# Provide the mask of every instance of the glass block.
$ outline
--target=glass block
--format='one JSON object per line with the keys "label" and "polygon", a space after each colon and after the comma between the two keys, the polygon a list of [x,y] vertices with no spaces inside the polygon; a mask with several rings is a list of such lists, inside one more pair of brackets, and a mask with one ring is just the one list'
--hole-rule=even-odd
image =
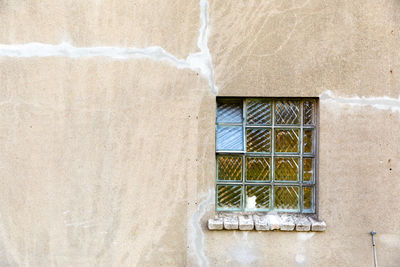
{"label": "glass block", "polygon": [[298,165],[299,158],[288,157],[286,158],[280,157],[276,157],[275,160],[275,180],[278,181],[296,181],[298,180],[298,176],[299,164]]}
{"label": "glass block", "polygon": [[304,129],[303,141],[304,147],[303,149],[304,153],[313,153],[313,130],[309,129]]}
{"label": "glass block", "polygon": [[314,159],[312,158],[303,158],[303,181],[306,182],[312,182],[313,180],[313,174],[314,172],[313,167],[313,163]]}
{"label": "glass block", "polygon": [[255,181],[268,181],[270,180],[271,158],[263,157],[250,157],[246,158],[246,180]]}
{"label": "glass block", "polygon": [[313,187],[303,187],[303,210],[305,210],[312,211],[313,209]]}
{"label": "glass block", "polygon": [[315,109],[313,100],[308,100],[303,102],[303,124],[306,125],[311,125],[315,124],[314,119],[314,111]]}
{"label": "glass block", "polygon": [[297,186],[275,186],[274,189],[274,205],[275,209],[284,210],[298,210],[299,208],[299,187]]}
{"label": "glass block", "polygon": [[260,100],[248,100],[247,103],[247,124],[253,125],[270,124],[272,123],[272,105],[270,101]]}
{"label": "glass block", "polygon": [[217,105],[217,123],[241,123],[243,119],[242,110],[242,101],[240,100],[238,101],[234,101],[218,102]]}
{"label": "glass block", "polygon": [[250,152],[270,152],[271,150],[271,131],[270,129],[262,128],[253,128],[251,129],[247,128],[246,133],[247,147],[247,151]]}
{"label": "glass block", "polygon": [[276,124],[281,125],[292,125],[299,124],[300,122],[300,105],[299,101],[291,100],[280,100],[275,102],[275,120]]}
{"label": "glass block", "polygon": [[299,153],[299,130],[297,129],[275,129],[275,152]]}
{"label": "glass block", "polygon": [[242,157],[238,156],[218,156],[217,162],[218,166],[218,180],[241,180],[242,178]]}
{"label": "glass block", "polygon": [[243,130],[242,126],[217,126],[216,144],[217,150],[218,151],[242,151],[243,149]]}
{"label": "glass block", "polygon": [[217,185],[217,207],[220,209],[233,209],[237,210],[241,208],[242,194],[242,187],[239,185]]}
{"label": "glass block", "polygon": [[271,187],[269,186],[246,186],[246,210],[251,210],[262,209],[264,210],[272,208],[270,207],[271,201],[270,202],[271,195]]}

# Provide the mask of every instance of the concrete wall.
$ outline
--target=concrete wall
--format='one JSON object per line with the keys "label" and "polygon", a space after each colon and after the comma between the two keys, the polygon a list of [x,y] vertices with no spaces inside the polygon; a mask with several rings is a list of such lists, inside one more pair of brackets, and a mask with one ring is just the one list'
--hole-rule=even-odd
{"label": "concrete wall", "polygon": [[[373,266],[370,230],[376,230],[378,260],[381,266],[400,266],[400,162],[400,97],[400,1],[396,0],[217,1],[105,0],[80,1],[66,0],[2,0],[0,7],[0,266],[7,266],[251,266]],[[207,231],[206,220],[214,215],[215,155],[215,96],[320,96],[319,217],[329,225],[325,233]]]}

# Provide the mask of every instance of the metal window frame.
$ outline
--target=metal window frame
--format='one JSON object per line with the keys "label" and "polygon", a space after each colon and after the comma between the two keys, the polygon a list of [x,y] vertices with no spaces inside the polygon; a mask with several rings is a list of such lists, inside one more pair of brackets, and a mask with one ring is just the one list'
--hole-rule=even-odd
{"label": "metal window frame", "polygon": [[[243,150],[239,151],[216,150],[216,185],[215,196],[216,211],[221,212],[228,211],[251,212],[263,212],[272,211],[293,213],[316,214],[318,206],[316,200],[318,196],[318,192],[317,188],[318,184],[318,138],[319,113],[318,98],[279,97],[245,97],[241,98],[235,97],[218,97],[216,101],[241,101],[242,109],[242,123],[221,123],[216,121],[216,126],[242,126]],[[292,125],[275,124],[276,101],[281,101],[284,100],[299,101],[299,108],[300,124]],[[263,128],[270,129],[271,133],[271,152],[247,152],[247,137],[246,130],[252,128]],[[241,180],[218,180],[218,157],[226,155],[238,156],[242,158]],[[299,139],[299,153],[275,152],[275,129],[298,129],[300,134]],[[247,124],[247,108],[249,100],[265,100],[271,102],[271,124],[267,124],[263,125],[259,124]],[[266,157],[271,159],[269,181],[246,181],[246,165],[248,157]],[[270,198],[269,209],[246,209],[246,196],[247,186],[269,186],[270,190]],[[275,158],[279,157],[294,157],[298,158],[297,181],[275,181]],[[275,209],[275,186],[298,186],[298,209]],[[219,185],[241,186],[241,193],[240,208],[218,208],[218,191],[217,189]],[[304,125],[304,101],[313,101],[313,108],[312,115],[314,120],[312,125]],[[312,167],[313,177],[312,181],[304,182],[303,179],[304,158],[312,158]],[[312,142],[312,153],[304,154],[304,129],[313,129]],[[304,203],[303,187],[312,187],[312,209],[304,209]]]}

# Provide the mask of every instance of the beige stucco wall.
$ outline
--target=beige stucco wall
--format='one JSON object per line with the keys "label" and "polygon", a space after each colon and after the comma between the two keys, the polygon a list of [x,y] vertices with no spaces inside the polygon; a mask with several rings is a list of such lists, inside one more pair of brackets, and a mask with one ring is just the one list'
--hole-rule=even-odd
{"label": "beige stucco wall", "polygon": [[[378,262],[382,266],[400,266],[400,164],[398,160],[400,155],[400,57],[400,1],[393,0],[226,1],[57,1],[19,1],[3,0],[0,6],[0,266],[242,266],[373,266],[370,230],[376,230]],[[327,231],[322,233],[207,231],[206,220],[214,215],[215,129],[215,96],[305,96],[320,97],[319,217],[327,222]]]}

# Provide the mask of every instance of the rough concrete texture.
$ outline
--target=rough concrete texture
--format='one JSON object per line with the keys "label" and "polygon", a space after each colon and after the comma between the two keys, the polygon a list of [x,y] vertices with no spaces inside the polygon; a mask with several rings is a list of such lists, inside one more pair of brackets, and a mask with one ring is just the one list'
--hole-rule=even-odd
{"label": "rough concrete texture", "polygon": [[208,222],[208,229],[211,230],[222,230],[224,225],[224,221],[223,218],[216,218],[214,219],[209,219]]}
{"label": "rough concrete texture", "polygon": [[251,215],[243,215],[238,217],[239,221],[239,230],[253,230],[254,228],[254,223],[253,219]]}
{"label": "rough concrete texture", "polygon": [[154,0],[114,1],[110,0],[96,1],[52,0],[37,0],[21,1],[5,0],[0,2],[0,44],[21,44],[33,42],[52,44],[64,42],[70,43],[76,46],[108,46],[137,47],[160,46],[179,57],[185,56],[195,50],[200,25],[199,14],[199,1],[190,0],[176,1],[172,4],[161,0]]}
{"label": "rough concrete texture", "polygon": [[[393,223],[400,220],[400,149],[398,145],[400,129],[400,47],[400,0],[390,0],[214,1],[192,1],[5,1],[0,2],[0,265],[9,266],[246,266],[373,266],[370,230],[375,230],[379,266],[400,266],[400,228]],[[215,96],[322,96],[319,105],[319,143],[318,216],[329,226],[324,233],[267,231],[207,231],[207,220],[215,215]],[[137,48],[135,56],[144,52],[146,56],[111,57],[110,52],[129,47]],[[149,47],[157,47],[168,60],[160,60],[160,54],[146,54]],[[55,45],[56,53],[48,54],[48,44]],[[40,43],[33,49],[24,49],[32,42]],[[64,42],[71,46],[72,50],[59,45]],[[99,51],[91,47],[109,47]]]}
{"label": "rough concrete texture", "polygon": [[269,226],[271,231],[272,230],[279,230],[281,225],[281,217],[278,215],[273,214],[269,214],[267,215],[266,216],[267,223]]}
{"label": "rough concrete texture", "polygon": [[239,229],[239,221],[237,216],[234,216],[230,217],[226,217],[222,220],[224,220],[224,229],[229,230],[235,230]]}
{"label": "rough concrete texture", "polygon": [[296,231],[310,231],[311,229],[311,221],[306,217],[297,217],[295,221],[296,227]]}
{"label": "rough concrete texture", "polygon": [[[209,96],[211,106],[213,102],[207,83],[192,71],[179,71],[167,65],[145,61],[119,62],[99,60],[67,60],[60,58],[35,59],[26,60],[3,59],[0,65],[2,94],[0,135],[1,139],[0,168],[2,204],[0,208],[1,219],[1,262],[5,265],[23,265],[28,264],[33,266],[68,265],[104,266],[113,264],[130,266],[163,263],[169,265],[184,265],[189,246],[197,247],[196,238],[189,239],[188,232],[196,232],[202,216],[190,224],[192,217],[198,216],[203,194],[187,184],[193,175],[208,183],[201,177],[207,158],[197,157],[197,152],[206,154],[205,148],[213,149],[212,139],[202,144],[203,148],[192,145],[203,126],[213,129],[212,116],[204,115],[201,107],[207,100],[198,95]],[[180,172],[185,168],[193,169],[190,173]],[[174,102],[174,111],[170,111],[172,102]],[[168,79],[160,79],[163,74]]]}
{"label": "rough concrete texture", "polygon": [[326,223],[323,221],[318,221],[311,218],[310,219],[311,224],[312,222],[311,226],[311,230],[314,231],[325,231],[327,226],[326,227]]}
{"label": "rough concrete texture", "polygon": [[266,216],[258,215],[253,215],[254,225],[256,230],[259,231],[266,231],[270,230],[270,226],[267,221]]}
{"label": "rough concrete texture", "polygon": [[280,217],[282,218],[281,219],[280,230],[283,231],[292,231],[294,230],[296,225],[294,217],[290,215],[284,215]]}
{"label": "rough concrete texture", "polygon": [[[307,215],[280,214],[270,215],[258,215],[256,214],[252,215],[248,214],[239,216],[226,214],[224,216],[208,220],[208,230],[222,230],[225,221],[225,230],[236,230],[236,229],[249,231],[254,229],[258,231],[279,230],[284,231],[293,231],[306,232],[312,230],[312,225],[315,231],[321,232],[326,230],[326,223],[323,221],[313,219],[311,216]],[[237,221],[238,223],[238,229],[237,226]]]}
{"label": "rough concrete texture", "polygon": [[231,1],[227,3],[223,1],[210,0],[210,23],[212,30],[210,49],[215,63],[216,77],[221,95],[276,96],[317,96],[328,89],[346,96],[365,95],[398,97],[397,85],[400,75],[398,52],[396,48],[400,40],[399,16],[400,2],[396,0],[379,0],[375,1],[317,0],[285,1],[280,0],[266,1]]}

